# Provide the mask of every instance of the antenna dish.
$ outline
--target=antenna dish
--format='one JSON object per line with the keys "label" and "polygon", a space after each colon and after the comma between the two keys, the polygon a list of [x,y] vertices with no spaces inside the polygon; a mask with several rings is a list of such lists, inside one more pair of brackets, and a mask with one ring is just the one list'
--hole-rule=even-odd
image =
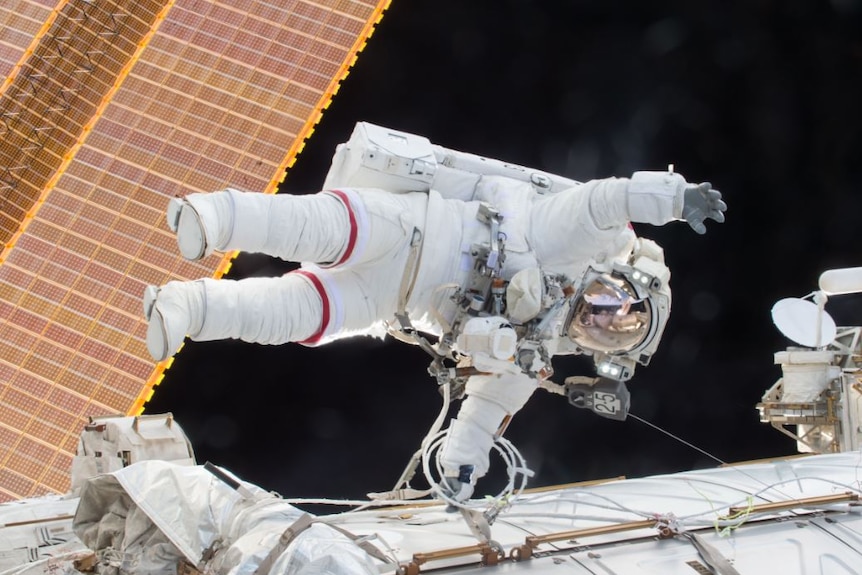
{"label": "antenna dish", "polygon": [[782,334],[789,339],[803,346],[816,348],[824,346],[832,342],[837,334],[836,324],[828,313],[820,309],[817,304],[807,300],[796,298],[787,298],[777,301],[772,310],[773,322]]}

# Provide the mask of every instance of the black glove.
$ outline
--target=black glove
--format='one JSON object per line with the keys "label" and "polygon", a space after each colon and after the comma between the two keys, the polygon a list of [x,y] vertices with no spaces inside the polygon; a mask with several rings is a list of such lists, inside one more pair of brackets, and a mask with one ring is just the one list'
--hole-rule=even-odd
{"label": "black glove", "polygon": [[708,218],[720,223],[725,221],[724,213],[727,209],[727,205],[722,199],[721,193],[712,187],[710,183],[688,184],[684,191],[684,202],[682,216],[697,234],[704,234],[707,230],[704,221]]}

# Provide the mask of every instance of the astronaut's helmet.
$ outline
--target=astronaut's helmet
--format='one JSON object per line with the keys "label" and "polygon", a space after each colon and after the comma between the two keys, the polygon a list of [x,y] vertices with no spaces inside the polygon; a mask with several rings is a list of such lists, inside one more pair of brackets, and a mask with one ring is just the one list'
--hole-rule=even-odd
{"label": "astronaut's helmet", "polygon": [[615,355],[628,353],[642,345],[649,334],[653,314],[648,298],[638,298],[635,288],[625,278],[607,273],[602,273],[594,276],[578,295],[572,305],[566,329],[566,333],[571,340],[579,346],[587,350]]}

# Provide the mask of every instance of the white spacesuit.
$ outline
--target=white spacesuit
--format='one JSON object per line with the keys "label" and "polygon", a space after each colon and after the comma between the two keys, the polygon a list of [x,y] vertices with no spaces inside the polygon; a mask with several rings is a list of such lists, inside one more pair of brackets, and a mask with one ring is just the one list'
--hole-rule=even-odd
{"label": "white spacesuit", "polygon": [[659,246],[636,238],[629,222],[661,224],[684,218],[701,234],[705,217],[723,222],[724,202],[710,184],[692,185],[673,172],[638,172],[630,179],[604,179],[581,183],[433,146],[424,138],[360,123],[349,142],[339,147],[322,193],[307,196],[267,195],[229,190],[171,200],[167,222],[177,233],[180,252],[193,260],[217,250],[259,252],[303,264],[300,269],[280,277],[176,282],[146,289],[143,306],[149,322],[146,345],[155,359],[163,360],[176,352],[186,335],[198,341],[232,338],[267,344],[294,342],[315,345],[352,335],[392,333],[430,347],[424,332],[441,338],[432,351],[472,365],[459,415],[451,423],[440,461],[456,498],[469,497],[475,480],[485,474],[495,434],[524,404],[550,369],[550,356],[563,353],[594,354],[599,372],[618,380],[629,379],[635,363],[646,363],[657,345],[670,308],[669,276]]}

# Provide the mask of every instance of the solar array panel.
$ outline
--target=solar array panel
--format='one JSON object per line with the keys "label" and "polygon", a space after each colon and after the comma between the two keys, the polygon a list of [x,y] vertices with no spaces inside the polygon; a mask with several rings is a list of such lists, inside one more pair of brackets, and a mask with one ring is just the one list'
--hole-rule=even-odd
{"label": "solar array panel", "polygon": [[57,0],[6,0],[0,4],[0,77],[10,79],[10,74],[34,39],[41,36],[40,31],[53,20],[52,12]]}
{"label": "solar array panel", "polygon": [[169,197],[182,193],[215,191],[229,185],[249,191],[273,194],[389,2],[346,0],[268,2],[257,0],[65,0],[51,7],[44,1],[19,0],[0,10],[0,64],[8,77],[0,94],[0,239],[5,245],[0,256],[0,495],[0,501],[67,489],[70,464],[80,430],[89,415],[140,412],[171,361],[154,366],[145,349],[141,297],[146,284],[224,274],[230,264],[231,255],[189,263],[178,256],[175,240],[164,224],[164,210]]}

